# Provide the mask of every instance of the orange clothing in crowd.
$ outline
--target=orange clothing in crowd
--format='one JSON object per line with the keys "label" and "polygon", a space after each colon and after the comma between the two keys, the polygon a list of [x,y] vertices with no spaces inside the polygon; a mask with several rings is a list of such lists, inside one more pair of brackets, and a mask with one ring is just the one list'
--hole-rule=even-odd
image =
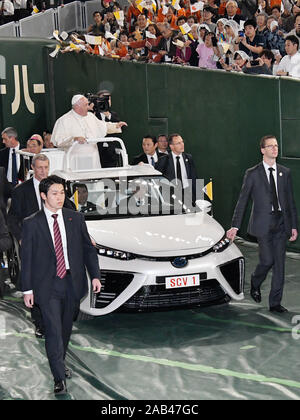
{"label": "orange clothing in crowd", "polygon": [[281,6],[281,0],[269,0],[268,2],[271,9],[273,6]]}
{"label": "orange clothing in crowd", "polygon": [[121,47],[116,50],[116,54],[120,56],[120,57],[124,57],[128,54],[128,50],[127,50],[126,46],[122,45]]}
{"label": "orange clothing in crowd", "polygon": [[128,10],[127,15],[127,21],[129,25],[129,29],[132,29],[130,28],[131,22],[131,20],[134,16],[136,20],[141,13],[140,10],[136,7],[132,5],[131,5]]}

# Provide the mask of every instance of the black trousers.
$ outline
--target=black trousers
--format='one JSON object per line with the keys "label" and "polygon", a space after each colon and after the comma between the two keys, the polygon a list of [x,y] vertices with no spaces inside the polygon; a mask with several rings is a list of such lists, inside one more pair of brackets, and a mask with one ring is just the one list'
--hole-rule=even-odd
{"label": "black trousers", "polygon": [[71,336],[74,314],[78,311],[79,303],[74,297],[72,286],[71,275],[67,274],[63,279],[56,277],[54,282],[54,286],[49,301],[45,303],[39,303],[45,328],[45,347],[50,367],[54,380],[57,381],[65,380],[65,364],[64,362],[69,341]]}
{"label": "black trousers", "polygon": [[254,288],[259,288],[265,279],[271,268],[272,270],[272,275],[271,290],[269,296],[269,306],[272,307],[279,305],[281,302],[284,284],[286,246],[287,236],[284,225],[283,217],[281,212],[272,214],[272,220],[269,232],[265,236],[257,237],[257,239],[259,246],[259,262],[251,278],[251,283]]}

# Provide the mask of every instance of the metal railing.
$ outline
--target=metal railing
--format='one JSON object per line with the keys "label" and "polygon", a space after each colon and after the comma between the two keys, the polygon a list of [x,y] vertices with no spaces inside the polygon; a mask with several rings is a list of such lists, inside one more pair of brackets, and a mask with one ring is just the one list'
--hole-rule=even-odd
{"label": "metal railing", "polygon": [[[86,31],[89,25],[93,23],[93,11],[102,10],[102,8],[100,0],[85,1],[87,2],[75,1],[67,4],[62,7],[47,10],[22,19],[17,22],[12,22],[0,26],[0,37],[22,37],[45,38],[52,38],[53,31],[56,30],[69,32],[76,31]],[[127,0],[122,0],[119,2],[121,6],[129,5]]]}

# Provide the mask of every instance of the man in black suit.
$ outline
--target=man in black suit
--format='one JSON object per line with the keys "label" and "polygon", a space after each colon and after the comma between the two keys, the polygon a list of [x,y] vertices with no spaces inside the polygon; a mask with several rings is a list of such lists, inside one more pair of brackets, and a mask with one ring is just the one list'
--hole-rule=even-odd
{"label": "man in black suit", "polygon": [[73,195],[77,190],[78,194],[78,210],[82,213],[88,213],[93,212],[97,210],[96,205],[88,200],[88,189],[85,183],[75,183],[73,186]]}
{"label": "man in black suit", "polygon": [[179,133],[175,133],[169,136],[169,146],[172,152],[167,155],[163,155],[158,160],[155,166],[156,169],[161,172],[168,179],[176,185],[182,187],[185,194],[185,202],[187,203],[191,201],[191,199],[193,204],[197,198],[197,191],[196,186],[197,182],[197,174],[194,162],[191,154],[184,153],[184,141]]}
{"label": "man in black suit", "polygon": [[[27,217],[35,213],[42,208],[42,201],[39,192],[39,185],[41,180],[49,176],[49,158],[44,154],[36,154],[32,160],[32,168],[34,172],[33,177],[26,181],[16,186],[12,191],[11,205],[8,214],[8,226],[10,231],[20,244],[23,224],[23,220]],[[38,305],[34,305],[31,311],[32,320],[35,326],[35,334],[37,338],[43,338],[44,330],[41,314]],[[67,197],[63,206],[67,208],[74,209],[76,208]]]}
{"label": "man in black suit", "polygon": [[249,233],[257,238],[259,249],[259,263],[251,277],[251,296],[257,303],[261,302],[261,293],[260,288],[268,273],[272,267],[273,272],[269,302],[270,311],[280,313],[288,311],[281,304],[284,282],[284,270],[286,246],[287,239],[294,242],[297,238],[298,230],[297,212],[294,200],[290,173],[289,169],[276,163],[276,159],[278,155],[278,145],[275,136],[268,135],[261,139],[260,146],[263,157],[263,162],[246,171],[242,187],[232,220],[232,228],[226,233],[229,239],[234,240],[237,232],[241,225],[244,213],[250,197],[253,203],[248,229]]}
{"label": "man in black suit", "polygon": [[157,142],[156,137],[148,134],[143,137],[142,146],[144,152],[134,157],[131,164],[133,165],[142,164],[146,163],[151,165],[154,166],[158,160],[164,154],[157,152]]}
{"label": "man in black suit", "polygon": [[7,200],[11,197],[12,187],[12,186],[7,180],[5,167],[0,167],[0,208],[6,220],[6,216]]}
{"label": "man in black suit", "polygon": [[41,310],[45,326],[45,343],[47,355],[54,380],[54,394],[62,394],[67,392],[65,379],[69,374],[64,362],[71,333],[74,316],[79,309],[80,300],[88,291],[86,268],[90,276],[92,289],[96,293],[100,292],[101,287],[100,278],[100,272],[96,250],[92,244],[83,215],[78,212],[63,208],[65,193],[63,180],[54,175],[43,179],[40,183],[39,188],[44,205],[42,210],[24,220],[22,235],[22,240],[26,245],[21,248],[21,257],[22,267],[21,280],[25,305],[30,308],[37,302]]}
{"label": "man in black suit", "polygon": [[18,184],[18,180],[24,180],[24,177],[20,170],[20,155],[16,153],[20,148],[20,144],[18,140],[18,135],[16,130],[12,127],[7,127],[1,132],[2,140],[6,147],[0,150],[0,166],[5,168],[6,174],[8,181],[14,186]]}
{"label": "man in black suit", "polygon": [[177,56],[176,55],[176,46],[173,42],[175,37],[177,34],[177,32],[173,32],[169,24],[168,23],[165,23],[161,24],[161,31],[162,37],[157,46],[153,46],[151,50],[151,51],[155,52],[159,54],[161,58],[161,62],[172,62],[173,57]]}

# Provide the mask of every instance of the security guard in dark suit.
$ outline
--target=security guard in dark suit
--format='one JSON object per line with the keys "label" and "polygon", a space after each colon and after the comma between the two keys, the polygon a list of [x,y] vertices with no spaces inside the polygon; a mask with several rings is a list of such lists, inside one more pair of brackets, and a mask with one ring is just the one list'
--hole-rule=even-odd
{"label": "security guard in dark suit", "polygon": [[276,163],[276,159],[278,155],[278,144],[274,135],[268,135],[261,139],[260,148],[263,155],[263,162],[247,170],[232,220],[232,228],[226,233],[229,239],[234,240],[237,232],[241,225],[244,213],[249,199],[253,202],[252,210],[247,231],[257,238],[259,246],[259,262],[251,278],[251,296],[257,303],[261,302],[261,293],[260,288],[268,273],[272,267],[273,272],[269,302],[270,311],[281,313],[288,311],[281,304],[284,282],[284,270],[286,246],[286,240],[296,241],[298,233],[298,227],[297,212],[293,195],[291,177],[289,169]]}

